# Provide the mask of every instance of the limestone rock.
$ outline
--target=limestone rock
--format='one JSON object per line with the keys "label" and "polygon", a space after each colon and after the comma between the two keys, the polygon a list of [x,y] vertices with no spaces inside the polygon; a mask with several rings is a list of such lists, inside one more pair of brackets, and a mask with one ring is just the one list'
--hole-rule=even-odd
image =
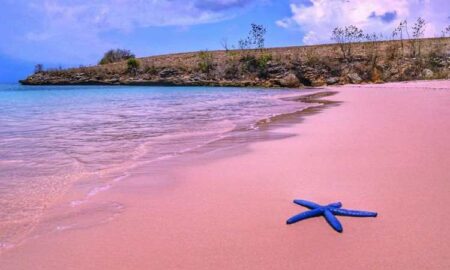
{"label": "limestone rock", "polygon": [[326,82],[328,85],[333,85],[338,83],[340,79],[338,78],[340,77],[331,77],[327,79]]}
{"label": "limestone rock", "polygon": [[163,78],[170,77],[176,75],[177,75],[178,72],[175,69],[171,68],[166,68],[162,70],[159,74],[159,76]]}
{"label": "limestone rock", "polygon": [[432,79],[434,76],[434,72],[432,70],[428,69],[424,69],[422,72],[423,77],[427,79]]}
{"label": "limestone rock", "polygon": [[282,65],[270,63],[270,65],[268,65],[267,72],[269,74],[274,75],[283,74],[286,70]]}
{"label": "limestone rock", "polygon": [[295,87],[299,87],[301,84],[298,78],[294,74],[290,73],[289,74],[282,78],[280,81],[281,86],[286,87],[290,87],[294,88]]}
{"label": "limestone rock", "polygon": [[356,84],[361,83],[362,81],[361,77],[356,73],[354,72],[352,73],[350,73],[346,76],[350,79],[351,83]]}
{"label": "limestone rock", "polygon": [[379,83],[383,82],[382,78],[383,76],[383,72],[381,68],[382,67],[377,67],[373,68],[370,74],[370,78],[372,82]]}
{"label": "limestone rock", "polygon": [[317,87],[321,86],[326,85],[326,81],[322,77],[319,77],[311,79],[311,86],[316,87]]}

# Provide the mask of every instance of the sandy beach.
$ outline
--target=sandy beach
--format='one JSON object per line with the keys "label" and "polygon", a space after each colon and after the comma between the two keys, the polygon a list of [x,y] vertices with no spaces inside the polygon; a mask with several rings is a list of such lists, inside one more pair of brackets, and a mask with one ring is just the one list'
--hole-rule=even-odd
{"label": "sandy beach", "polygon": [[[342,103],[324,109],[320,112],[302,117],[302,121],[270,131],[286,135],[284,139],[264,140],[229,149],[187,156],[185,161],[138,168],[127,178],[114,184],[107,190],[92,197],[86,207],[88,211],[68,213],[67,219],[78,220],[83,226],[63,229],[35,237],[0,255],[1,270],[26,269],[299,269],[450,269],[450,216],[446,207],[450,202],[450,141],[450,81],[439,81],[333,87],[318,91],[338,91],[335,95],[324,98]],[[284,224],[287,218],[306,209],[292,203],[292,199],[305,199],[325,204],[341,200],[345,208],[378,211],[378,218],[364,218],[339,217],[344,229],[342,234],[333,231],[322,217],[316,218],[289,225]],[[43,224],[51,219],[52,208]]]}

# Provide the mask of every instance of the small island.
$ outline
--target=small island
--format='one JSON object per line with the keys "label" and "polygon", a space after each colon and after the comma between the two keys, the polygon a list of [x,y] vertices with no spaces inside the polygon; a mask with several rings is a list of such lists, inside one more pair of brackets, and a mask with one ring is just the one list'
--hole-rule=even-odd
{"label": "small island", "polygon": [[414,24],[412,38],[402,39],[409,30],[402,25],[395,29],[390,40],[385,40],[376,34],[367,34],[353,25],[335,28],[331,34],[332,40],[336,43],[323,45],[271,48],[264,48],[266,28],[262,25],[251,24],[251,29],[247,37],[239,41],[238,48],[234,46],[230,49],[226,43],[222,44],[225,50],[191,52],[137,58],[129,51],[120,49],[108,51],[96,66],[63,69],[43,70],[42,65],[37,65],[34,74],[19,82],[25,85],[142,85],[165,86],[222,86],[245,87],[286,87],[291,88],[349,84],[374,83],[430,79],[450,79],[449,65],[450,38],[445,36],[438,38],[423,38],[424,22],[420,19]]}

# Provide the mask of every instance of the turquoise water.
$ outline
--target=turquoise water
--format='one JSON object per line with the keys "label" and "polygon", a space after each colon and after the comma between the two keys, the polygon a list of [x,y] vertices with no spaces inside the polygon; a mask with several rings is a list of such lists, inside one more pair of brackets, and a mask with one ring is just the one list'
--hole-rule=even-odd
{"label": "turquoise water", "polygon": [[[269,90],[226,88],[188,87],[123,87],[79,86],[40,86],[0,85],[0,246],[6,246],[16,238],[31,230],[50,203],[64,193],[73,183],[82,178],[93,175],[104,179],[116,177],[139,162],[171,157],[186,152],[227,136],[233,130],[252,129],[257,121],[275,115],[297,111],[303,108],[305,104],[280,100],[279,97],[299,93],[291,90]],[[94,194],[95,190],[89,192]]]}

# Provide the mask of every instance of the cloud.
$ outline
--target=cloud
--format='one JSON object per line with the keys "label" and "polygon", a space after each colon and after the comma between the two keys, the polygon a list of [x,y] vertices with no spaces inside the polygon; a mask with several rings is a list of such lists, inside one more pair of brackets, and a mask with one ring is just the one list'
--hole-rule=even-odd
{"label": "cloud", "polygon": [[221,11],[236,8],[240,8],[245,6],[251,3],[253,1],[251,0],[200,0],[195,2],[195,6],[200,9],[215,11]]}
{"label": "cloud", "polygon": [[375,1],[371,0],[309,0],[311,1],[293,2],[290,4],[291,16],[279,20],[275,23],[280,27],[300,30],[304,34],[303,41],[306,44],[325,43],[330,42],[330,34],[333,29],[338,26],[355,25],[370,33],[381,33],[385,36],[390,36],[394,28],[401,20],[406,19],[412,24],[419,16],[423,17],[427,22],[426,36],[430,37],[439,35],[444,26],[449,24],[448,13],[450,9],[450,2],[446,0],[379,0]]}
{"label": "cloud", "polygon": [[397,11],[387,12],[383,13],[385,14],[377,15],[375,11],[374,12],[373,11],[369,17],[369,19],[379,19],[386,23],[389,23],[393,21],[398,17],[397,15]]}
{"label": "cloud", "polygon": [[104,37],[111,33],[116,32],[124,34],[131,32],[138,28],[169,26],[187,27],[194,25],[212,23],[232,18],[237,11],[251,4],[254,0],[108,0],[3,0],[2,7],[2,15],[8,23],[0,25],[0,33],[4,39],[10,41],[0,43],[0,52],[24,60],[63,63],[70,58],[70,62],[89,63],[107,49],[119,46],[120,41]]}

